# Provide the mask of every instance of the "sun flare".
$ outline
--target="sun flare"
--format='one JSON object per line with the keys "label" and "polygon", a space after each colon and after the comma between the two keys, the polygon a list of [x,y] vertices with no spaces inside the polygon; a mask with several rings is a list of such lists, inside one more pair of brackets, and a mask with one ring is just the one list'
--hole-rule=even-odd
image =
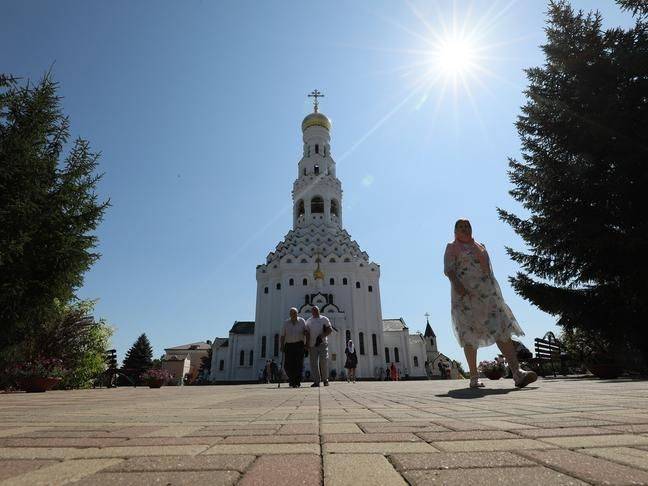
{"label": "sun flare", "polygon": [[461,74],[466,73],[473,68],[476,61],[477,48],[467,39],[450,37],[439,42],[437,48],[432,52],[433,62],[433,68],[435,68],[445,75],[455,76]]}

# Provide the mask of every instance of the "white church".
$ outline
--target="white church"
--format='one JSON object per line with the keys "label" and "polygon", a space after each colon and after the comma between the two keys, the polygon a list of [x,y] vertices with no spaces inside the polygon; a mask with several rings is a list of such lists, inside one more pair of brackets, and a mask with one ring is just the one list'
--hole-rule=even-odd
{"label": "white church", "polygon": [[[343,221],[341,181],[336,177],[336,164],[331,154],[330,141],[331,121],[318,110],[318,97],[324,96],[316,90],[308,96],[314,98],[314,111],[302,120],[303,149],[292,191],[293,209],[293,227],[256,270],[257,289],[255,321],[236,321],[226,338],[215,338],[212,345],[211,382],[248,382],[257,380],[266,362],[271,359],[280,364],[279,336],[290,307],[297,307],[302,318],[309,319],[312,305],[317,305],[333,324],[334,331],[329,337],[329,369],[339,375],[344,369],[345,356],[344,351],[347,340],[352,338],[358,354],[358,379],[381,379],[385,374],[385,369],[394,363],[402,377],[425,377],[428,373],[440,375],[438,361],[452,362],[437,350],[436,337],[428,321],[425,334],[411,334],[403,319],[383,319],[380,294],[380,266],[371,260],[344,228]],[[309,375],[309,363],[305,359],[305,373]]]}

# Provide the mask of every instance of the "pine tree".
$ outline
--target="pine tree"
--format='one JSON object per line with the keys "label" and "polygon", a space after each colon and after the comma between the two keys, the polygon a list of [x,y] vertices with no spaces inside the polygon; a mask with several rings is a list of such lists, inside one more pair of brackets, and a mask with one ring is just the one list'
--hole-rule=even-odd
{"label": "pine tree", "polygon": [[209,376],[211,369],[213,353],[211,346],[208,350],[207,355],[201,357],[201,363],[199,369],[199,375],[204,376]]}
{"label": "pine tree", "polygon": [[644,21],[647,11],[641,3],[628,0],[621,6],[637,14],[635,25],[626,31],[620,28],[603,30],[601,14],[576,12],[564,1],[550,2],[546,29],[547,41],[542,47],[546,60],[544,66],[528,69],[527,101],[516,124],[522,144],[522,161],[510,160],[509,177],[515,188],[509,194],[525,208],[524,217],[498,208],[500,218],[512,226],[528,246],[526,252],[507,248],[508,253],[524,270],[510,279],[516,291],[541,309],[558,317],[558,324],[567,329],[589,329],[599,331],[619,347],[628,343],[639,349],[648,361],[648,327],[644,324],[648,311],[648,258],[648,215],[643,207],[648,189],[648,24]]}
{"label": "pine tree", "polygon": [[139,375],[153,366],[153,349],[145,333],[141,334],[132,346],[127,352],[123,362],[123,368],[131,371],[133,375]]}
{"label": "pine tree", "polygon": [[101,175],[96,173],[99,155],[92,152],[87,141],[79,138],[69,144],[69,120],[62,112],[55,82],[49,72],[36,86],[28,82],[21,86],[15,78],[0,74],[0,330],[0,357],[18,353],[16,349],[39,333],[41,324],[57,318],[58,307],[73,300],[75,291],[83,284],[83,275],[100,256],[95,250],[97,239],[92,233],[101,221],[108,202],[99,202],[95,190]]}

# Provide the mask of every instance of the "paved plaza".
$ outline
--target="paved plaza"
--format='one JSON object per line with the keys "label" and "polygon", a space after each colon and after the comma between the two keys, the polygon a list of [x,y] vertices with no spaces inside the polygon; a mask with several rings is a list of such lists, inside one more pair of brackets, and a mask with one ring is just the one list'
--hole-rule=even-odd
{"label": "paved plaza", "polygon": [[511,380],[488,381],[486,390],[465,390],[467,380],[390,382],[332,383],[330,387],[293,389],[266,385],[105,389],[0,395],[0,484],[32,485],[47,484],[119,485],[128,484],[242,484],[296,485],[427,484],[648,484],[648,382],[640,381],[581,379],[540,380],[524,390],[511,388]]}

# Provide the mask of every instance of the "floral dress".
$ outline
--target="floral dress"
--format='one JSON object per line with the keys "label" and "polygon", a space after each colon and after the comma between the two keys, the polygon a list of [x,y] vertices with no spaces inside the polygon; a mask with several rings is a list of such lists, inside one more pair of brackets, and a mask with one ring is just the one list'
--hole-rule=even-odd
{"label": "floral dress", "polygon": [[450,243],[446,249],[444,260],[444,273],[454,272],[458,279],[469,293],[462,297],[452,287],[451,294],[451,313],[454,332],[459,344],[463,347],[467,345],[477,348],[491,345],[498,341],[510,339],[513,335],[520,336],[524,335],[511,310],[503,299],[500,287],[494,276],[487,253],[488,272],[485,272],[473,245],[458,242],[458,248],[454,251]]}

